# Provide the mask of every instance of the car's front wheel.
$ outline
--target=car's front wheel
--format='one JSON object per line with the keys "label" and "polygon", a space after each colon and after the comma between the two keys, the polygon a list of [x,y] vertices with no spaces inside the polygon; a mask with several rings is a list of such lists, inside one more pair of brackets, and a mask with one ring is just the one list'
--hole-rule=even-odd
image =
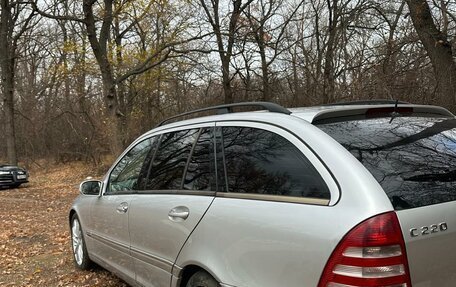
{"label": "car's front wheel", "polygon": [[204,271],[198,271],[190,277],[189,281],[187,282],[186,287],[218,287],[219,285],[218,283],[211,275]]}
{"label": "car's front wheel", "polygon": [[74,261],[77,267],[81,269],[86,270],[90,268],[93,262],[89,258],[84,239],[81,225],[78,216],[74,214],[71,220],[71,239],[73,254]]}

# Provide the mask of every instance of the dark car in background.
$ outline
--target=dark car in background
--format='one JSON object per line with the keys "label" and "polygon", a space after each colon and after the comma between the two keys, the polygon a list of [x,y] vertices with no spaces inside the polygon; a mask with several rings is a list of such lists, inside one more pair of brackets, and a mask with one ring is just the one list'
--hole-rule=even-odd
{"label": "dark car in background", "polygon": [[14,188],[18,187],[22,184],[28,182],[28,172],[24,169],[17,166],[11,165],[1,165],[0,163],[0,188]]}

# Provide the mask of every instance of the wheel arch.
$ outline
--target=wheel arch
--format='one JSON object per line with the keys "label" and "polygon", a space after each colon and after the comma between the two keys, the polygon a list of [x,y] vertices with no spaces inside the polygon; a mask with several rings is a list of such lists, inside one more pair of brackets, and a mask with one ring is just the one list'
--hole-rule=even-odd
{"label": "wheel arch", "polygon": [[70,226],[71,226],[71,221],[74,215],[77,214],[75,210],[73,209],[71,209],[69,213],[68,221]]}
{"label": "wheel arch", "polygon": [[196,273],[200,271],[203,271],[207,273],[213,277],[216,281],[220,283],[219,279],[211,272],[206,268],[199,266],[201,265],[194,264],[190,264],[186,266],[185,266],[180,273],[180,283],[179,281],[178,287],[185,287],[190,278]]}

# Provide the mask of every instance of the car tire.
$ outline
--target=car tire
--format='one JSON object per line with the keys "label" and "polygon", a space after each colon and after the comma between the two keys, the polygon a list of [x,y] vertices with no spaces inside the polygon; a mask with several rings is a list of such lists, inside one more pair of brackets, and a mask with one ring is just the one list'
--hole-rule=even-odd
{"label": "car tire", "polygon": [[71,245],[73,253],[73,257],[75,265],[80,269],[87,270],[91,268],[93,264],[88,255],[88,254],[83,234],[82,227],[79,220],[78,215],[74,214],[71,220]]}
{"label": "car tire", "polygon": [[220,286],[219,284],[211,275],[204,271],[198,271],[190,277],[189,281],[187,282],[186,287],[216,287]]}

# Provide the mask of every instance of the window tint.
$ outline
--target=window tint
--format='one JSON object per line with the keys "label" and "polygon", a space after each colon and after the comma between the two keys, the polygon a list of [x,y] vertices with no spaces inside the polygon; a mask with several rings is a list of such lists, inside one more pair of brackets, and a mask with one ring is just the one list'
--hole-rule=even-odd
{"label": "window tint", "polygon": [[150,161],[150,153],[154,139],[146,139],[135,146],[123,157],[112,171],[109,179],[109,183],[106,194],[123,193],[138,189],[138,178],[146,171]]}
{"label": "window tint", "polygon": [[195,190],[216,190],[215,181],[214,153],[213,130],[212,128],[206,128],[202,130],[194,149],[188,165],[183,187],[184,189]]}
{"label": "window tint", "polygon": [[222,127],[225,161],[225,174],[228,185],[228,192],[261,194],[329,199],[330,193],[325,183],[313,166],[295,146],[283,137],[269,131],[252,128],[236,127]]}
{"label": "window tint", "polygon": [[216,191],[225,192],[227,192],[226,171],[225,166],[224,168],[225,162],[224,152],[223,145],[223,139],[222,128],[217,126],[214,130],[215,150],[216,157],[216,161],[217,187]]}
{"label": "window tint", "polygon": [[357,120],[318,125],[319,127],[339,142],[359,160],[372,174],[384,189],[395,209],[406,209],[456,200],[456,119],[439,118],[399,117],[393,119],[389,118],[384,118]]}
{"label": "window tint", "polygon": [[151,190],[160,190],[181,189],[183,175],[185,167],[193,145],[198,135],[198,129],[190,129],[192,130],[187,130],[169,133],[162,135],[160,144],[152,164],[148,179],[145,185],[144,189]]}

